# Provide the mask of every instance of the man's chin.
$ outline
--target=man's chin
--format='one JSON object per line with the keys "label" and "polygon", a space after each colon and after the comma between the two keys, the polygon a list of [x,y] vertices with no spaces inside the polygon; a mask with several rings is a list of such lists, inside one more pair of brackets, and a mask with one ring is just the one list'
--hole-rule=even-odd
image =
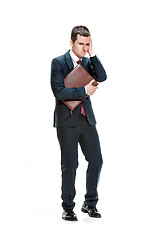
{"label": "man's chin", "polygon": [[86,52],[82,54],[81,57],[81,58],[85,56],[86,54]]}

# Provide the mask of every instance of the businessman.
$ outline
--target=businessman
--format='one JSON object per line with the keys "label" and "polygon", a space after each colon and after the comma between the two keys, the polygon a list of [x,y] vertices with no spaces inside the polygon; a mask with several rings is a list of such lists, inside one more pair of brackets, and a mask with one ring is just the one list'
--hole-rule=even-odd
{"label": "businessman", "polygon": [[[56,104],[54,114],[54,127],[56,127],[58,140],[60,145],[61,155],[62,188],[62,205],[63,209],[62,218],[69,221],[78,221],[77,217],[73,210],[75,206],[74,198],[76,193],[75,184],[76,170],[78,166],[78,144],[79,144],[87,162],[88,162],[88,166],[86,174],[86,193],[84,197],[84,202],[81,211],[88,214],[91,217],[100,218],[101,216],[96,207],[98,200],[98,196],[97,187],[103,162],[98,134],[96,128],[96,122],[91,103],[90,98],[91,95],[95,94],[98,87],[92,85],[94,80],[84,87],[74,88],[65,88],[64,83],[65,78],[79,63],[83,66],[97,82],[102,82],[106,80],[107,76],[105,71],[100,61],[93,51],[92,40],[89,30],[84,26],[77,26],[72,29],[70,42],[71,48],[68,52],[63,55],[52,60],[51,69],[51,87],[56,100]],[[73,100],[78,99],[83,100],[81,104],[71,113],[70,109],[61,100]],[[90,57],[84,57],[88,53]],[[99,98],[99,104],[101,104],[101,100]]]}

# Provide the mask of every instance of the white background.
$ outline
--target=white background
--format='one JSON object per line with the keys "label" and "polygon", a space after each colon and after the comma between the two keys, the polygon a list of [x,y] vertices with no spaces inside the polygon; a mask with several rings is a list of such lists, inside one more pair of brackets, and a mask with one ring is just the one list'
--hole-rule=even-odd
{"label": "white background", "polygon": [[[159,26],[160,18],[158,0],[135,0],[85,1],[23,0],[7,1],[1,1],[0,12],[1,35],[0,42],[0,142],[1,149],[0,164],[0,212],[1,240],[12,239],[49,240],[58,238],[71,239],[103,239],[114,240],[121,239],[125,240],[160,239],[160,189],[159,185],[160,181],[160,93],[160,45]],[[79,221],[75,223],[69,223],[61,220],[61,193],[60,152],[55,130],[52,126],[55,101],[50,86],[50,66],[53,58],[63,54],[70,48],[69,43],[71,29],[76,25],[86,25],[90,30],[93,38],[94,50],[106,69],[108,76],[108,80],[100,85],[98,90],[92,98],[101,144],[104,162],[99,188],[99,194],[100,200],[97,207],[102,214],[102,219],[91,219],[80,211],[85,191],[85,171],[87,166],[81,151],[79,151],[79,167],[77,172],[76,187],[77,191],[75,211],[78,217]]]}

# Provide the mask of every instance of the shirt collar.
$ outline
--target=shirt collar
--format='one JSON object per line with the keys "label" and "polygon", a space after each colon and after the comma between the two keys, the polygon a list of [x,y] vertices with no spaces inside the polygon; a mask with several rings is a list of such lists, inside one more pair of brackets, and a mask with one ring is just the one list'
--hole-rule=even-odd
{"label": "shirt collar", "polygon": [[73,62],[77,63],[78,60],[82,60],[80,59],[76,56],[72,50],[70,50],[70,54],[73,61]]}

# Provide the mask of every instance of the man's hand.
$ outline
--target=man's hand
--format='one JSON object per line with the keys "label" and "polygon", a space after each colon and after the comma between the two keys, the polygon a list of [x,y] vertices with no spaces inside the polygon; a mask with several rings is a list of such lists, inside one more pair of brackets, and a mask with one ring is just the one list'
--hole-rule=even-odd
{"label": "man's hand", "polygon": [[93,48],[92,37],[90,35],[89,39],[90,43],[88,51],[89,56],[90,56],[94,55]]}
{"label": "man's hand", "polygon": [[93,95],[98,88],[97,86],[93,86],[92,84],[95,80],[94,79],[90,81],[90,83],[85,86],[86,91],[87,95]]}

